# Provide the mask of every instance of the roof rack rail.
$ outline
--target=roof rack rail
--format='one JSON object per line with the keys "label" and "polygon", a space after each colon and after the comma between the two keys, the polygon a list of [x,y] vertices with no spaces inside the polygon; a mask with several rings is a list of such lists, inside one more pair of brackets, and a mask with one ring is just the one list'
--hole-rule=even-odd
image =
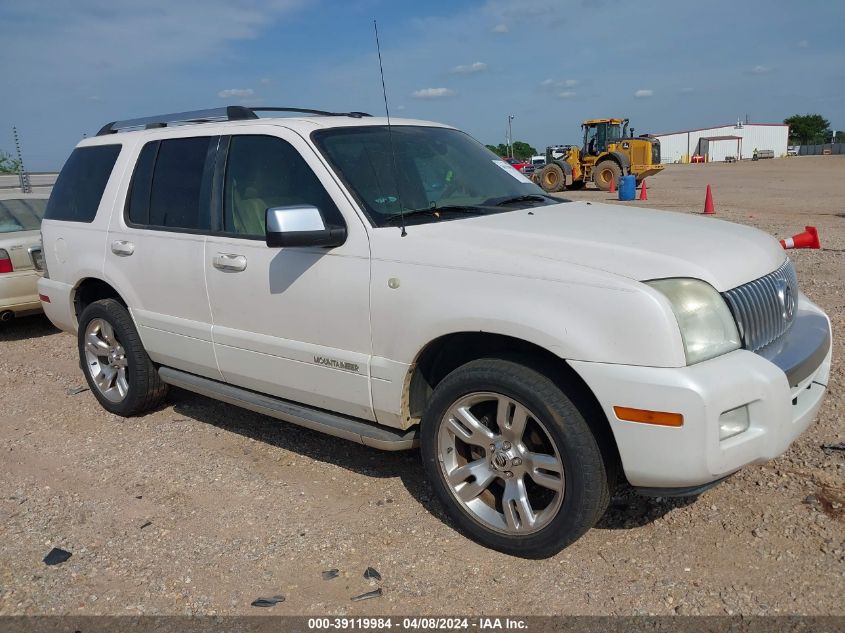
{"label": "roof rack rail", "polygon": [[253,112],[288,112],[310,114],[322,116],[345,116],[354,118],[371,117],[368,113],[356,111],[348,112],[335,112],[318,110],[287,107],[248,107],[245,108]]}
{"label": "roof rack rail", "polygon": [[190,124],[226,121],[246,120],[259,118],[256,112],[286,112],[326,116],[345,116],[357,118],[372,116],[370,114],[356,111],[343,113],[309,109],[286,107],[262,107],[229,106],[219,108],[182,112],[110,122],[105,125],[98,131],[97,136],[112,134],[125,130],[162,128],[172,124]]}

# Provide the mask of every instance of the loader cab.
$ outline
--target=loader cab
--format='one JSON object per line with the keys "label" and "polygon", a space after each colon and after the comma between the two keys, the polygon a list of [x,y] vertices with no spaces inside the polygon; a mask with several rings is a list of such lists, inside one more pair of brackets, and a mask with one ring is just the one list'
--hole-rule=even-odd
{"label": "loader cab", "polygon": [[582,123],[583,135],[583,146],[582,153],[586,156],[598,156],[607,151],[609,144],[616,142],[628,135],[628,119],[597,119],[595,120],[589,120]]}

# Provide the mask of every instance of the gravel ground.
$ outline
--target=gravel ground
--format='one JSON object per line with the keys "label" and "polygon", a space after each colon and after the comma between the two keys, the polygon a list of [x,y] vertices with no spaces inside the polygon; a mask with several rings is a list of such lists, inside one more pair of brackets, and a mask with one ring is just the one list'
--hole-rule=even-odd
{"label": "gravel ground", "polygon": [[[0,614],[371,614],[375,613],[486,614],[845,614],[845,452],[821,449],[821,444],[843,442],[843,366],[835,364],[828,397],[815,424],[785,455],[766,465],[749,467],[696,500],[646,500],[622,491],[598,527],[556,557],[542,561],[519,560],[482,548],[451,529],[437,506],[415,453],[389,454],[327,437],[174,389],[166,407],[143,417],[122,420],[103,411],[89,392],[73,393],[85,384],[77,364],[74,338],[56,331],[43,317],[31,317],[0,328],[0,452]],[[701,211],[706,183],[712,183],[718,217],[756,226],[781,237],[799,232],[806,223],[820,227],[822,251],[793,251],[803,290],[829,313],[834,323],[835,358],[842,358],[845,321],[845,157],[801,157],[755,163],[671,166],[648,182],[648,205],[687,213]],[[41,560],[55,546],[74,553],[66,563],[48,568]],[[287,600],[268,610],[249,606],[256,597],[283,594]],[[349,598],[379,586],[385,590],[382,598],[352,603]],[[567,197],[605,201],[611,195],[589,189]],[[382,582],[365,580],[361,573],[370,565],[382,572]],[[321,571],[339,568],[339,578],[322,580]]]}

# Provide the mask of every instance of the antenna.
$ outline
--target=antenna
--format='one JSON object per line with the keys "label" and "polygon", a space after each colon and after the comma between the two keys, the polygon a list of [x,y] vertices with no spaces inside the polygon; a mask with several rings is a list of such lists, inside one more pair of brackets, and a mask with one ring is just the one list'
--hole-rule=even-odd
{"label": "antenna", "polygon": [[397,167],[394,147],[392,137],[392,130],[385,84],[379,38],[378,33],[377,22],[374,18],[374,29],[378,55],[380,71],[387,122],[388,130],[389,144],[391,153],[394,182],[396,186],[397,200],[399,202],[401,226],[401,238],[407,235],[404,216],[404,209],[401,198]]}
{"label": "antenna", "polygon": [[18,132],[16,126],[13,126],[13,134],[15,146],[16,147],[18,175],[20,183],[21,192],[25,194],[32,193],[29,176],[29,174],[24,166]]}

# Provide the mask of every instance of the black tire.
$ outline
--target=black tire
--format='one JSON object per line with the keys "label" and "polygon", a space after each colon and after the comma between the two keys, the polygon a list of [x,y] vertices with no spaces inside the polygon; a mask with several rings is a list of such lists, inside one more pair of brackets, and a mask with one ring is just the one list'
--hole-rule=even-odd
{"label": "black tire", "polygon": [[539,183],[543,190],[549,193],[557,193],[565,190],[566,186],[566,180],[564,171],[559,165],[552,163],[544,167],[540,173],[539,178]]}
{"label": "black tire", "polygon": [[[421,433],[421,451],[425,469],[439,499],[448,514],[462,532],[483,545],[511,555],[526,558],[545,558],[555,554],[576,540],[594,525],[607,509],[611,493],[613,470],[606,465],[596,437],[581,412],[567,395],[547,376],[518,362],[502,359],[481,359],[469,363],[453,371],[437,385],[422,420]],[[538,531],[527,534],[507,534],[488,527],[458,500],[447,482],[440,447],[440,428],[449,409],[461,399],[478,392],[491,392],[502,395],[523,405],[542,423],[549,439],[553,441],[563,464],[563,497],[553,517]],[[493,451],[486,456],[495,459]]]}
{"label": "black tire", "polygon": [[619,181],[622,175],[622,171],[619,165],[614,160],[603,160],[594,167],[593,174],[593,181],[599,190],[605,191],[609,190],[611,180],[614,180],[619,186]]}
{"label": "black tire", "polygon": [[[144,349],[131,317],[125,307],[115,299],[104,299],[93,302],[86,307],[79,319],[78,340],[78,349],[81,366],[90,389],[102,407],[112,413],[126,417],[136,415],[156,408],[165,398],[168,386],[162,382],[155,367]],[[125,373],[128,389],[122,399],[117,402],[106,397],[92,376],[93,369],[86,354],[86,332],[89,326],[96,318],[110,325],[117,340],[122,348],[126,364]]]}

